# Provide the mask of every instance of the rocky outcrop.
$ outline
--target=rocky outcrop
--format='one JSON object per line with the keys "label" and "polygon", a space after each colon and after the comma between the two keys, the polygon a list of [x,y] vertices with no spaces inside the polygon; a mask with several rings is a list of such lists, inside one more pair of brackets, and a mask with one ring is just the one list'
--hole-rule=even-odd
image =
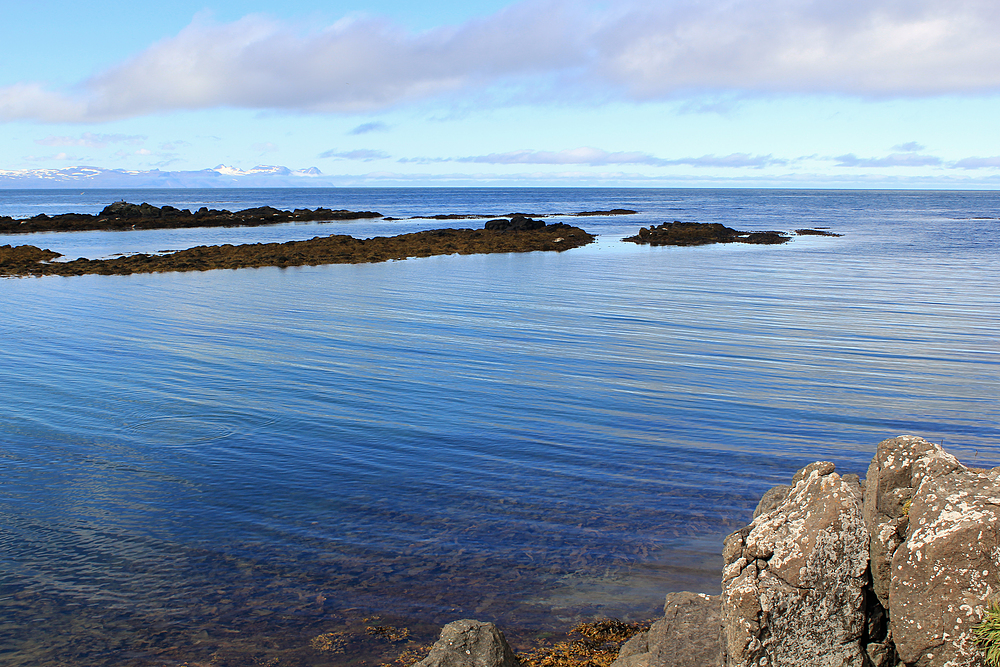
{"label": "rocky outcrop", "polygon": [[906,537],[909,524],[908,509],[918,486],[926,476],[939,477],[963,468],[961,464],[935,444],[915,436],[902,436],[881,441],[867,472],[864,511],[865,521],[871,532],[870,558],[874,591],[883,606],[889,607],[889,592],[893,555]]}
{"label": "rocky outcrop", "polygon": [[[725,541],[722,604],[724,664],[728,666],[797,665],[863,666],[865,658],[860,642],[865,630],[865,606],[864,591],[867,581],[868,533],[863,520],[860,486],[840,478],[831,462],[818,462],[798,471],[789,490],[766,497],[775,508],[760,512],[749,526],[730,535]],[[776,504],[774,495],[783,496]]]}
{"label": "rocky outcrop", "polygon": [[448,624],[443,629],[439,639],[433,646],[428,656],[414,667],[519,667],[520,663],[507,642],[503,634],[494,624],[472,620],[460,620]]}
{"label": "rocky outcrop", "polygon": [[1000,597],[1000,468],[982,470],[966,467],[939,446],[920,437],[902,436],[881,441],[863,482],[857,475],[839,475],[831,462],[816,462],[796,472],[789,485],[776,486],[763,495],[750,524],[728,536],[723,543],[724,570],[721,597],[676,592],[667,596],[664,617],[623,645],[612,667],[918,667],[985,667],[984,656],[971,631],[984,617],[987,606]]}
{"label": "rocky outcrop", "polygon": [[[895,533],[885,540],[872,539],[872,570],[888,574],[879,584],[887,589],[891,639],[901,662],[912,667],[969,667],[982,664],[982,654],[972,638],[971,628],[981,620],[987,603],[1000,593],[1000,469],[982,471],[966,468],[937,445],[912,437],[882,441],[869,473],[866,509],[871,505],[874,518],[888,517],[882,524],[885,534]],[[892,517],[901,499],[910,494],[910,499],[902,501],[902,516]],[[890,549],[900,536],[900,543]]]}
{"label": "rocky outcrop", "polygon": [[901,436],[880,442],[862,486],[854,476],[838,477],[831,463],[817,462],[797,472],[790,486],[774,487],[763,496],[750,525],[725,539],[722,608],[724,663],[727,667],[758,665],[855,665],[866,667],[973,667],[985,664],[970,629],[982,619],[987,604],[1000,594],[1000,469],[985,471],[968,468],[937,445],[917,436]]}
{"label": "rocky outcrop", "polygon": [[605,210],[582,211],[571,214],[572,215],[580,217],[593,216],[606,216],[629,215],[636,214],[637,210],[616,208],[615,209]]}
{"label": "rocky outcrop", "polygon": [[628,640],[622,647],[616,660],[611,667],[718,667],[721,663],[721,642],[718,630],[721,622],[719,597],[687,592],[667,593],[664,609],[664,617],[653,624],[648,631],[639,634]]}
{"label": "rocky outcrop", "polygon": [[547,225],[544,221],[535,219],[519,214],[513,214],[510,219],[498,219],[490,220],[484,224],[484,228],[488,230],[497,231],[527,231],[541,229]]}
{"label": "rocky outcrop", "polygon": [[246,209],[234,212],[203,207],[195,212],[167,205],[159,207],[145,203],[137,204],[122,201],[109,204],[97,215],[70,213],[54,215],[41,214],[25,219],[16,219],[0,215],[0,233],[32,233],[36,232],[153,229],[209,227],[257,226],[291,222],[316,221],[332,221],[381,218],[381,214],[373,211],[352,211],[323,208],[311,209],[282,210],[267,206]]}
{"label": "rocky outcrop", "polygon": [[38,265],[42,262],[47,262],[59,257],[60,253],[30,245],[17,246],[3,245],[0,249],[0,275],[11,275],[19,272],[22,267]]}
{"label": "rocky outcrop", "polygon": [[666,245],[691,246],[718,243],[780,244],[789,241],[791,237],[781,232],[774,231],[752,232],[739,231],[717,223],[699,223],[674,221],[647,228],[641,228],[636,236],[627,237],[622,240],[655,246]]}
{"label": "rocky outcrop", "polygon": [[438,255],[550,251],[559,252],[582,246],[594,241],[594,236],[579,228],[562,224],[552,224],[535,230],[512,233],[486,230],[456,229],[433,230],[395,236],[360,239],[344,235],[336,235],[283,243],[201,246],[164,254],[138,254],[102,260],[78,259],[62,262],[50,262],[60,254],[32,246],[0,247],[0,276],[82,275],[87,274],[116,275],[176,271],[253,268],[269,266],[285,267],[345,263],[368,263]]}
{"label": "rocky outcrop", "polygon": [[795,234],[802,236],[815,236],[838,237],[844,236],[841,234],[835,233],[823,228],[814,229],[812,228],[805,228],[801,229],[795,229]]}

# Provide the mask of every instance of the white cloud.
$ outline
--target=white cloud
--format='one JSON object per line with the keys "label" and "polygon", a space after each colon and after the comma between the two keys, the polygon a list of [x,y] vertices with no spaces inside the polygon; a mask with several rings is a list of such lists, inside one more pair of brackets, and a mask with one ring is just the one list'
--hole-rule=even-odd
{"label": "white cloud", "polygon": [[339,151],[332,149],[319,154],[318,158],[335,158],[360,161],[368,161],[386,159],[392,156],[383,151],[370,149],[359,149],[348,151]]}
{"label": "white cloud", "polygon": [[77,122],[87,120],[89,114],[85,100],[78,95],[58,93],[45,90],[41,83],[18,83],[13,85],[0,88],[0,121],[26,119],[47,122]]}
{"label": "white cloud", "polygon": [[990,157],[970,157],[961,159],[955,162],[952,166],[956,168],[967,169],[996,168],[1000,167],[1000,156],[994,156]]}
{"label": "white cloud", "polygon": [[927,147],[914,141],[910,141],[905,143],[896,145],[891,148],[891,150],[903,152],[918,152],[925,149]]}
{"label": "white cloud", "polygon": [[548,151],[521,150],[503,153],[456,158],[452,161],[460,162],[498,164],[554,164],[558,165],[577,164],[585,164],[593,166],[616,164],[644,164],[661,165],[663,161],[649,154],[637,152],[608,152],[597,148],[583,147],[575,149],[568,149],[556,152]]}
{"label": "white cloud", "polygon": [[348,134],[357,135],[375,132],[383,132],[388,130],[389,126],[383,122],[369,122],[357,126],[351,130]]}
{"label": "white cloud", "polygon": [[909,152],[907,153],[895,153],[881,158],[861,158],[853,154],[842,155],[835,158],[836,166],[853,167],[921,167],[942,165],[943,161],[939,157]]}
{"label": "white cloud", "polygon": [[683,158],[665,161],[665,164],[701,167],[755,168],[777,165],[786,165],[790,161],[783,159],[775,158],[771,155],[753,155],[745,153],[735,153],[724,156],[707,155],[693,158]]}
{"label": "white cloud", "polygon": [[997,91],[1000,87],[1000,45],[994,37],[1000,24],[1000,5],[986,0],[849,0],[834,3],[827,0],[733,0],[726,2],[674,2],[632,6],[618,21],[602,27],[596,38],[602,55],[595,67],[608,81],[621,84],[635,99],[658,98],[681,90],[840,94],[880,97]]}
{"label": "white cloud", "polygon": [[631,151],[612,152],[590,147],[554,151],[521,150],[477,156],[470,156],[454,158],[403,158],[397,161],[404,163],[417,163],[454,162],[496,164],[530,164],[569,165],[574,164],[594,166],[621,165],[631,164],[638,165],[665,166],[682,165],[698,167],[759,168],[772,165],[786,165],[788,160],[775,158],[770,155],[752,155],[744,153],[736,153],[725,156],[706,155],[699,157],[688,157],[673,159],[660,158],[646,153]]}
{"label": "white cloud", "polygon": [[[384,19],[365,16],[349,17],[319,31],[255,14],[225,25],[197,19],[181,32],[66,91],[52,91],[34,81],[0,88],[0,120],[27,119],[46,122],[103,121],[174,110],[232,107],[313,112],[363,113],[430,98],[462,96],[492,105],[522,101],[637,100],[755,94],[842,94],[869,97],[996,93],[1000,89],[1000,6],[992,0],[719,0],[616,0],[603,4],[562,0],[524,0],[487,17],[421,32],[410,32]],[[355,127],[355,133],[374,130],[378,123]]]}
{"label": "white cloud", "polygon": [[166,181],[174,187],[335,187],[381,185],[514,185],[555,186],[587,184],[620,187],[633,186],[682,187],[817,187],[995,189],[1000,183],[1000,173],[988,172],[984,175],[891,175],[868,172],[843,171],[838,174],[801,172],[776,175],[757,171],[722,175],[710,172],[706,174],[658,175],[606,170],[573,170],[508,173],[456,173],[434,174],[397,173],[385,171],[351,174],[323,175],[315,168],[296,170],[280,167],[257,167],[248,171],[221,166],[214,168],[191,171],[143,171],[77,166],[63,168],[0,170],[0,187],[75,187],[85,182],[94,187],[162,187]]}

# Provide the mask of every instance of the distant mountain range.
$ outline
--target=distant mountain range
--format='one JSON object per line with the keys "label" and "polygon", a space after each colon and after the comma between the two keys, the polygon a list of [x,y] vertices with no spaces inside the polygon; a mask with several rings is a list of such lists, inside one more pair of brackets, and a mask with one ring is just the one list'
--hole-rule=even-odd
{"label": "distant mountain range", "polygon": [[214,168],[192,171],[136,171],[85,166],[77,166],[59,169],[0,170],[0,188],[74,188],[78,187],[97,188],[158,188],[191,187],[198,188],[221,187],[329,187],[334,185],[333,178],[325,177],[316,167],[300,170],[294,170],[281,166],[258,166],[248,170],[220,165]]}

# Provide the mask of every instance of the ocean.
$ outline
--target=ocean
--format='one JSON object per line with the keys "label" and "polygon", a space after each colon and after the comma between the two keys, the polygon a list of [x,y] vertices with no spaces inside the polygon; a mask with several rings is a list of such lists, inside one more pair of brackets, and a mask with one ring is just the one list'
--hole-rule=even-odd
{"label": "ocean", "polygon": [[[259,227],[1,236],[0,244],[29,244],[90,258],[212,244],[287,241],[340,232],[363,237],[483,223],[419,218],[439,213],[552,215],[617,208],[635,209],[637,215],[557,218],[598,234],[598,243],[565,252],[431,257],[374,264],[111,276],[0,279],[3,400],[0,425],[0,661],[6,665],[393,665],[404,649],[434,639],[442,624],[464,617],[496,622],[520,650],[583,621],[612,617],[633,621],[654,618],[669,591],[719,592],[722,537],[748,522],[759,495],[811,461],[832,460],[840,472],[863,474],[879,440],[901,434],[926,436],[974,467],[1000,466],[1000,192],[585,189],[248,189],[244,190],[0,190],[0,215],[99,211],[113,201],[236,210],[256,206],[373,210],[403,220],[292,224]],[[782,246],[645,247],[620,241],[643,226],[670,221],[718,222],[747,231],[826,227],[842,237],[801,236]]]}

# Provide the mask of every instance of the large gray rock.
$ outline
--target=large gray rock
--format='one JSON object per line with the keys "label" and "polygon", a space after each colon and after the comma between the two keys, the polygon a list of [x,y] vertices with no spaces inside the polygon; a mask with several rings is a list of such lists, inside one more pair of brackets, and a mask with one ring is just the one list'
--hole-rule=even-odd
{"label": "large gray rock", "polygon": [[664,607],[664,617],[653,624],[649,631],[634,636],[623,645],[612,667],[717,667],[721,665],[720,618],[720,597],[688,592],[676,592],[667,595]]}
{"label": "large gray rock", "polygon": [[832,462],[817,462],[797,472],[787,493],[776,493],[781,499],[773,509],[762,511],[749,526],[730,535],[725,541],[722,604],[723,663],[726,667],[777,666],[862,667],[865,659],[861,643],[865,627],[864,589],[867,582],[869,536],[863,520],[860,488],[854,480],[844,481],[834,470]]}
{"label": "large gray rock", "polygon": [[937,445],[915,436],[901,436],[880,442],[867,473],[864,506],[865,522],[871,535],[870,554],[873,588],[883,607],[889,608],[889,591],[892,572],[891,565],[895,552],[905,537],[909,522],[907,507],[921,481],[927,476],[938,477],[962,468],[961,464]]}
{"label": "large gray rock", "polygon": [[415,665],[415,667],[519,667],[520,663],[509,646],[502,632],[492,623],[469,620],[460,620],[448,624],[444,627],[439,639],[433,646],[430,653],[426,658]]}
{"label": "large gray rock", "polygon": [[930,450],[925,442],[914,443],[914,452],[922,452],[914,467],[924,473],[914,479],[916,487],[909,510],[906,537],[892,555],[889,587],[890,629],[897,653],[903,662],[912,667],[971,667],[985,664],[971,634],[971,628],[982,619],[986,604],[1000,593],[1000,488],[996,472],[982,473],[958,466],[955,460],[935,445]]}

